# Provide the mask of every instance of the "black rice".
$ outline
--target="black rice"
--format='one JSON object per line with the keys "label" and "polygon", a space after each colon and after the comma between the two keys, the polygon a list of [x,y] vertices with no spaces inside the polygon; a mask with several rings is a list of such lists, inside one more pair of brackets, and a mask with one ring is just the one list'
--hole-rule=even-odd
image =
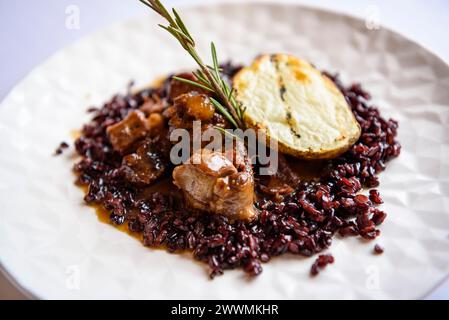
{"label": "black rice", "polygon": [[382,247],[378,244],[377,243],[374,247],[374,253],[377,254],[382,254],[384,251],[383,247]]}
{"label": "black rice", "polygon": [[64,151],[65,150],[69,148],[69,147],[68,143],[64,142],[61,142],[59,146],[56,149],[54,153],[55,157],[57,155],[61,155]]}
{"label": "black rice", "polygon": [[310,270],[310,274],[313,276],[315,276],[319,274],[320,270],[324,269],[328,264],[330,264],[334,263],[335,259],[334,258],[331,254],[326,254],[324,255],[319,255],[318,257],[312,265]]}

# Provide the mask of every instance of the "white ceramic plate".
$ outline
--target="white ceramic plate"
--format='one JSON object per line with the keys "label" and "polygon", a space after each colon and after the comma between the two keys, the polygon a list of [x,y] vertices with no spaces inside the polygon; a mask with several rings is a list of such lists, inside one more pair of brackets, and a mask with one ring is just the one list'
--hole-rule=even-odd
{"label": "white ceramic plate", "polygon": [[124,90],[129,80],[134,79],[138,85],[144,85],[157,76],[194,65],[171,38],[156,26],[158,19],[149,12],[142,18],[129,21],[95,34],[61,51],[29,74],[0,105],[0,258],[4,269],[31,295],[41,298],[267,298],[421,298],[447,276],[449,269],[449,67],[433,54],[397,34],[385,29],[368,30],[363,22],[346,16],[303,7],[267,5],[230,5],[208,6],[186,9],[181,12],[206,55],[210,40],[216,41],[222,59],[231,57],[238,62],[248,62],[259,53],[286,52],[308,59],[320,68],[340,72],[346,82],[359,80],[371,92],[385,116],[397,118],[400,123],[399,138],[403,146],[402,156],[391,162],[381,177],[381,192],[385,202],[382,208],[390,214],[382,227],[382,236],[376,241],[386,248],[382,256],[372,255],[373,244],[356,239],[336,239],[330,250],[337,260],[316,278],[309,278],[309,269],[314,259],[282,256],[265,265],[263,275],[249,281],[241,271],[230,271],[212,281],[207,278],[206,267],[186,255],[176,255],[143,247],[137,240],[99,221],[94,211],[82,203],[83,192],[73,185],[72,165],[74,160],[71,151],[61,157],[53,157],[52,153],[61,140],[72,141],[71,131],[81,126],[89,118],[85,112],[88,106],[101,104],[115,93]]}

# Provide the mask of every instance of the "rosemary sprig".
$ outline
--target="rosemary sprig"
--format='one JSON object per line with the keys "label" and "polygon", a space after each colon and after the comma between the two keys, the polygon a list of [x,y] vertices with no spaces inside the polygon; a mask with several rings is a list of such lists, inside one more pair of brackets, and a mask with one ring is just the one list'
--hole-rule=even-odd
{"label": "rosemary sprig", "polygon": [[215,46],[213,42],[211,44],[211,52],[213,65],[211,66],[205,64],[198,54],[195,47],[195,41],[186,27],[180,16],[175,9],[172,9],[173,17],[170,13],[159,0],[138,0],[153,10],[161,16],[168,22],[168,26],[158,25],[167,31],[175,37],[181,45],[197,63],[200,69],[193,73],[199,81],[194,81],[187,79],[176,77],[177,80],[190,84],[208,91],[214,93],[217,99],[211,98],[214,107],[228,119],[235,127],[244,129],[243,114],[244,111],[236,100],[233,94],[234,92],[225,80],[221,77],[217,54]]}
{"label": "rosemary sprig", "polygon": [[221,133],[223,133],[226,137],[226,135],[230,137],[235,140],[238,140],[244,142],[244,140],[240,137],[229,131],[223,128],[217,126],[213,126],[215,127],[213,128]]}

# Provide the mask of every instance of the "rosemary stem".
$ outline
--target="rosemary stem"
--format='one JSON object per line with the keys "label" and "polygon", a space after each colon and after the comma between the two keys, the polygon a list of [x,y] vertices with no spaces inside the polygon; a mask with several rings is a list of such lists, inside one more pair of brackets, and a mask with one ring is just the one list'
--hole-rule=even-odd
{"label": "rosemary stem", "polygon": [[160,26],[174,36],[182,46],[196,62],[200,69],[193,74],[199,74],[197,86],[210,88],[218,99],[214,104],[221,113],[226,116],[235,127],[244,129],[243,116],[242,111],[234,96],[232,95],[233,91],[220,75],[216,50],[215,45],[211,42],[211,50],[213,62],[213,69],[204,63],[198,54],[195,48],[195,42],[180,16],[173,8],[174,19],[169,12],[163,5],[160,0],[138,0],[153,10],[161,16],[166,19],[169,24],[168,26],[160,25]]}
{"label": "rosemary stem", "polygon": [[210,71],[207,67],[202,67],[202,69],[205,74],[212,85],[214,90],[221,102],[225,104],[225,106],[229,111],[236,122],[239,128],[243,128],[243,124],[240,119],[240,118],[224,92],[219,84],[217,84]]}

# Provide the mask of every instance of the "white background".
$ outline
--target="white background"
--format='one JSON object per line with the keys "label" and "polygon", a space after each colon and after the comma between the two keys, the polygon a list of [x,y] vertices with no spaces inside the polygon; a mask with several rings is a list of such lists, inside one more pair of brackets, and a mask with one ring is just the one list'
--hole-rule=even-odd
{"label": "white background", "polygon": [[[4,98],[9,90],[35,66],[50,56],[59,49],[100,28],[130,17],[145,14],[145,10],[137,0],[57,0],[44,0],[38,1],[20,0],[12,1],[0,0],[0,100]],[[385,26],[397,31],[418,42],[437,54],[445,60],[449,62],[449,43],[447,33],[449,29],[449,1],[441,0],[395,0],[391,1],[383,0],[338,0],[279,0],[275,2],[299,3],[346,13],[364,18],[373,10],[378,10],[380,23]],[[76,5],[80,10],[81,21],[79,30],[69,30],[65,27],[66,9],[68,5]],[[5,278],[0,275],[0,299],[24,297],[11,286]],[[435,299],[449,299],[449,281],[428,297]],[[197,0],[165,0],[164,3],[178,7],[206,2]],[[226,0],[207,0],[208,3],[226,2]],[[227,0],[229,2],[248,2],[245,0]],[[270,1],[258,0],[265,3]]]}

